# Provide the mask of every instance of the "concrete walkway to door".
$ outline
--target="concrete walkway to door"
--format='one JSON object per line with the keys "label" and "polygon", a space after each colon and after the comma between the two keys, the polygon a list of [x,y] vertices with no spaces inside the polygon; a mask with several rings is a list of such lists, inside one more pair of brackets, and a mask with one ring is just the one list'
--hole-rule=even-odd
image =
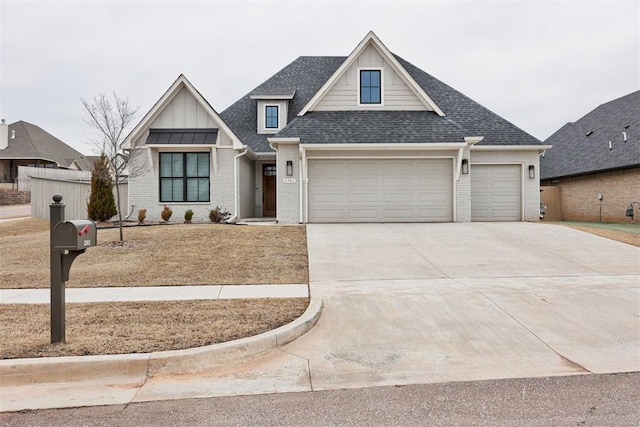
{"label": "concrete walkway to door", "polygon": [[633,371],[640,371],[640,249],[561,226],[529,223],[399,224],[308,225],[311,294],[325,299],[323,314],[313,331],[284,347],[286,351],[309,360],[313,389],[319,389],[398,384]]}

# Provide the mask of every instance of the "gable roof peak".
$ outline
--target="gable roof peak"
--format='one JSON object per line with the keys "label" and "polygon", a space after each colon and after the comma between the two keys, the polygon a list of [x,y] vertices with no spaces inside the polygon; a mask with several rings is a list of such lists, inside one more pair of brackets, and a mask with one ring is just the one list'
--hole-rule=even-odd
{"label": "gable roof peak", "polygon": [[200,105],[222,130],[225,131],[232,141],[233,149],[242,149],[244,146],[235,134],[222,119],[217,112],[206,99],[185,76],[182,72],[172,84],[169,88],[153,106],[132,131],[127,136],[122,145],[131,147],[131,143],[140,137],[143,132],[149,127],[158,116],[171,102],[174,98],[183,88],[187,90]]}
{"label": "gable roof peak", "polygon": [[302,116],[314,108],[329,91],[343,74],[355,63],[362,52],[370,45],[374,47],[391,67],[404,81],[410,89],[427,108],[440,116],[445,116],[444,112],[435,103],[424,90],[407,71],[391,52],[377,36],[373,31],[369,31],[367,34],[329,79],[325,83],[298,114],[298,116]]}

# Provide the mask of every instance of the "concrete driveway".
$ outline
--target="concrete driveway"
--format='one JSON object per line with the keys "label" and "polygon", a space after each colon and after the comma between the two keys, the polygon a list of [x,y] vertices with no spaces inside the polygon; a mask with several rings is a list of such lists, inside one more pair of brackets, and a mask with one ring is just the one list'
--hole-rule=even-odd
{"label": "concrete driveway", "polygon": [[306,335],[285,347],[284,351],[309,360],[313,390],[363,386],[631,371],[640,371],[640,249],[557,225],[526,223],[396,224],[308,225],[311,293],[325,299],[323,314],[317,326]]}

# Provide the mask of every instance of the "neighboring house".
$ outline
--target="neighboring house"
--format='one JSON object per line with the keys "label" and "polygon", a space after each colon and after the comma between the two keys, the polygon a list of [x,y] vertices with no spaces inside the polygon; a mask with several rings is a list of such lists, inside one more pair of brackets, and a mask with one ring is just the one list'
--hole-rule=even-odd
{"label": "neighboring house", "polygon": [[18,176],[18,166],[26,166],[48,168],[54,168],[91,171],[93,164],[82,154],[37,126],[24,121],[20,121],[7,125],[3,120],[0,124],[0,182],[13,182]]}
{"label": "neighboring house", "polygon": [[565,124],[544,142],[555,146],[541,158],[541,185],[557,188],[543,188],[542,198],[545,198],[545,191],[559,191],[560,209],[561,213],[558,219],[586,221],[625,222],[630,220],[624,216],[626,208],[631,202],[640,202],[640,90],[601,105],[575,122]]}
{"label": "neighboring house", "polygon": [[132,166],[145,171],[130,178],[130,203],[137,209],[146,208],[148,217],[158,218],[165,203],[181,216],[181,210],[194,209],[195,218],[207,218],[208,210],[219,206],[232,212],[231,221],[260,217],[271,217],[284,224],[315,222],[410,222],[537,221],[539,210],[539,154],[548,146],[472,100],[389,51],[371,31],[348,57],[300,57],[219,114],[182,74],[127,137],[128,146],[142,148],[132,152]]}

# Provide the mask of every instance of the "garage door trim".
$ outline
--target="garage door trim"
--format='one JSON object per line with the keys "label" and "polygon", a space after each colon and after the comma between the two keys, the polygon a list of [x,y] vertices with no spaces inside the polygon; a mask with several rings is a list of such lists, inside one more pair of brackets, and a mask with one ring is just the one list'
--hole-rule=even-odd
{"label": "garage door trim", "polygon": [[[471,179],[473,182],[473,166],[519,166],[520,170],[520,183],[519,187],[520,197],[520,206],[519,221],[524,221],[525,197],[525,178],[524,174],[525,170],[525,163],[523,162],[507,161],[509,162],[499,162],[493,161],[489,162],[483,161],[478,162],[470,162],[470,169]],[[473,216],[473,210],[471,207],[471,216]],[[474,185],[471,181],[470,186]]]}

